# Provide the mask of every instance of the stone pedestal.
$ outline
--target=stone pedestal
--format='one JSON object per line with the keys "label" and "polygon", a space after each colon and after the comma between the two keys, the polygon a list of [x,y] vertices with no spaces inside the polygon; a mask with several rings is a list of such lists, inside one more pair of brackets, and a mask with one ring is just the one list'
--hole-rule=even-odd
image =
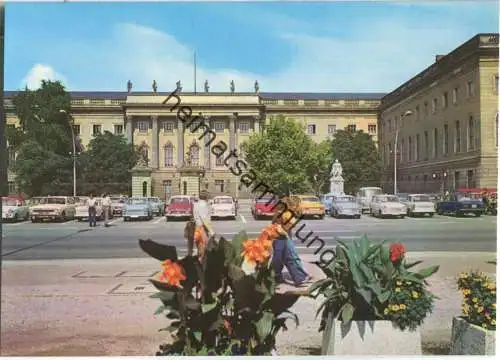
{"label": "stone pedestal", "polygon": [[131,197],[148,197],[152,196],[152,176],[151,178],[152,169],[147,166],[142,165],[138,165],[131,170],[132,182],[132,190]]}
{"label": "stone pedestal", "polygon": [[470,323],[461,317],[456,317],[453,319],[452,330],[452,334],[450,355],[467,355],[472,356],[491,355],[495,355],[496,339],[496,331],[483,329],[482,327]]}
{"label": "stone pedestal", "polygon": [[331,179],[330,182],[330,194],[339,195],[343,195],[344,193],[344,181],[342,177],[341,177],[337,179]]}

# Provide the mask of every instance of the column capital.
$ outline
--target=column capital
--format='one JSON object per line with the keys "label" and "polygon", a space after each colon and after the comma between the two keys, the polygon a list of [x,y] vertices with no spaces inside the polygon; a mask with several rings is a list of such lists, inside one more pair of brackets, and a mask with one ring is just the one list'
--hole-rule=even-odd
{"label": "column capital", "polygon": [[156,121],[158,120],[159,116],[157,115],[151,115],[150,118],[151,120]]}

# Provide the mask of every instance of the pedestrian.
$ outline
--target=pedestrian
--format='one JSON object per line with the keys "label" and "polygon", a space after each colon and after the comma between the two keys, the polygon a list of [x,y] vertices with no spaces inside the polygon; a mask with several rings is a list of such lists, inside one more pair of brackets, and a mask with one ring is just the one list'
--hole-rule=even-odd
{"label": "pedestrian", "polygon": [[96,208],[97,202],[93,195],[94,194],[90,194],[89,198],[87,201],[88,206],[89,226],[92,227],[96,227]]}
{"label": "pedestrian", "polygon": [[104,216],[104,224],[107,228],[108,224],[109,226],[108,222],[110,214],[111,202],[109,195],[106,192],[102,197],[102,204]]}
{"label": "pedestrian", "polygon": [[208,242],[208,240],[213,233],[212,232],[210,222],[210,207],[208,203],[208,193],[205,191],[201,191],[199,196],[198,201],[193,204],[193,220],[195,224],[194,243],[196,244],[198,251],[198,255],[200,258],[203,257],[205,247]]}

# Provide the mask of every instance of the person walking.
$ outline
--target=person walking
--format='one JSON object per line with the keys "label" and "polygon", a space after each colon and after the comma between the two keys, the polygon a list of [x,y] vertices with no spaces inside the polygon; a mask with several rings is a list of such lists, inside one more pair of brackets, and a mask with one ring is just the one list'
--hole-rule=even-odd
{"label": "person walking", "polygon": [[193,205],[193,220],[195,224],[194,241],[197,247],[198,251],[198,255],[200,258],[203,256],[206,244],[207,244],[208,240],[212,234],[210,223],[211,216],[210,215],[210,206],[208,203],[208,193],[205,191],[201,191],[199,195],[198,200]]}
{"label": "person walking", "polygon": [[104,217],[104,224],[107,228],[109,226],[108,222],[109,220],[111,205],[111,201],[109,196],[106,192],[102,197],[102,202]]}
{"label": "person walking", "polygon": [[93,195],[94,194],[90,194],[88,201],[87,200],[88,208],[89,226],[92,227],[96,227],[96,210],[97,202]]}

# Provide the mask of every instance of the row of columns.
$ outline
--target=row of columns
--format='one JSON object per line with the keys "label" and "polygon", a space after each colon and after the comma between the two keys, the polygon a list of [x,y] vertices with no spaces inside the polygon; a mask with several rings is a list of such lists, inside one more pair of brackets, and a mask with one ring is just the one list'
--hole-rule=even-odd
{"label": "row of columns", "polygon": [[[155,115],[150,117],[152,122],[152,149],[151,154],[152,158],[151,163],[151,167],[155,169],[159,168],[159,130],[158,125],[159,121],[159,117]],[[178,131],[177,146],[180,151],[178,151],[178,164],[183,167],[184,163],[184,134],[185,130],[184,123],[177,119],[177,127]],[[229,147],[231,150],[236,148],[236,144],[238,143],[238,134],[236,130],[236,125],[238,116],[235,114],[229,116]],[[134,123],[133,116],[126,116],[125,125],[128,144],[133,143]],[[210,136],[205,136],[203,147],[204,153],[204,167],[208,169],[211,167],[210,160]],[[262,128],[260,115],[259,116],[254,117],[254,132],[260,132]],[[209,117],[205,117],[204,122],[212,129],[213,122]]]}

